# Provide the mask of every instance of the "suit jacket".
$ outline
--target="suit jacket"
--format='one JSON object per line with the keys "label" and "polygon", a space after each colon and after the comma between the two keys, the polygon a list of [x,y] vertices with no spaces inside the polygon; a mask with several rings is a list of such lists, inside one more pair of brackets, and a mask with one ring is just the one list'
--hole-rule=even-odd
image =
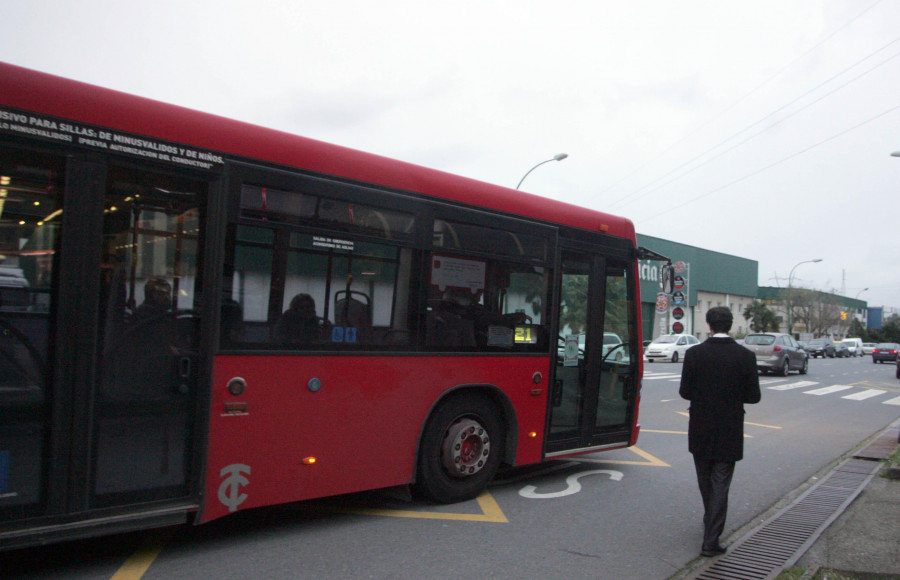
{"label": "suit jacket", "polygon": [[761,395],[755,354],[728,337],[711,337],[704,342],[687,350],[685,355],[679,393],[681,397],[690,401],[689,450],[696,457],[714,461],[733,462],[743,458],[743,437],[744,405],[760,402]]}

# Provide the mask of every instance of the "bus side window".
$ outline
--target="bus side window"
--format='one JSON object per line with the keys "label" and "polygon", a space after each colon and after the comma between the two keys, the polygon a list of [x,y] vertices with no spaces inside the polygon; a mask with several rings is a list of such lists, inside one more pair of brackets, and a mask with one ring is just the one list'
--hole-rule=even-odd
{"label": "bus side window", "polygon": [[[356,236],[334,232],[311,233],[286,225],[273,224],[266,227],[236,224],[229,233],[229,244],[225,267],[225,291],[220,338],[227,348],[275,348],[293,350],[353,350],[386,347],[393,349],[413,346],[411,337],[416,336],[410,326],[414,295],[409,288],[416,283],[413,269],[417,253],[411,248],[370,240],[357,240]],[[236,334],[231,320],[240,320],[240,332]]]}
{"label": "bus side window", "polygon": [[547,324],[543,312],[548,284],[545,269],[511,262],[437,254],[432,254],[426,317],[426,346],[433,350],[442,348],[490,351],[502,350],[536,352],[546,350]]}

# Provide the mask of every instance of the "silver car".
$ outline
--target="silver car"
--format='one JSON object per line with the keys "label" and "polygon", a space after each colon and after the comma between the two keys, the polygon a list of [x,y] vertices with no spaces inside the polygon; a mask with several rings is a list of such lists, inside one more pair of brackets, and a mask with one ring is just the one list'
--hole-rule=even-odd
{"label": "silver car", "polygon": [[746,335],[744,346],[753,352],[756,356],[758,370],[764,374],[776,372],[782,376],[787,376],[791,370],[795,370],[802,374],[807,374],[809,355],[791,335],[780,333],[758,333]]}

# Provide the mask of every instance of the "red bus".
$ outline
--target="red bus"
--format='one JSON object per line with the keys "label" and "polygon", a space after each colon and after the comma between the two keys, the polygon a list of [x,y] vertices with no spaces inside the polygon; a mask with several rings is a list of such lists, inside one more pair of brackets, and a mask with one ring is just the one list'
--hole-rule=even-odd
{"label": "red bus", "polygon": [[641,367],[638,281],[634,227],[631,221],[529,194],[0,63],[0,549],[185,522],[204,522],[249,508],[401,485],[440,503],[476,497],[499,470],[553,458],[633,445],[637,439]]}

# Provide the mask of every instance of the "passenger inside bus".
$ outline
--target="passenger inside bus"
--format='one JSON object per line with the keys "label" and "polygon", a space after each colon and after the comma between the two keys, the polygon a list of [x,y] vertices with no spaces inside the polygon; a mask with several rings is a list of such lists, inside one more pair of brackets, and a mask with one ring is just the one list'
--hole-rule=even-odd
{"label": "passenger inside bus", "polygon": [[162,278],[151,278],[145,283],[144,292],[144,302],[136,308],[133,314],[131,321],[132,325],[146,321],[159,318],[171,309],[172,305],[172,291],[171,284],[166,280]]}
{"label": "passenger inside bus", "polygon": [[427,335],[426,344],[430,346],[463,347],[472,347],[476,346],[475,335],[475,320],[478,295],[465,288],[458,288],[450,287],[444,292],[441,300],[434,309],[428,312],[427,321]]}
{"label": "passenger inside bus", "polygon": [[303,344],[324,342],[330,335],[330,323],[317,316],[315,300],[308,294],[300,293],[291,300],[290,305],[276,325],[275,332],[276,341],[293,344]]}
{"label": "passenger inside bus", "polygon": [[106,396],[118,400],[167,400],[173,393],[173,373],[175,357],[178,351],[176,323],[172,309],[172,286],[166,279],[154,277],[146,281],[144,288],[144,300],[125,321],[124,331],[109,344],[107,385],[110,389]]}

